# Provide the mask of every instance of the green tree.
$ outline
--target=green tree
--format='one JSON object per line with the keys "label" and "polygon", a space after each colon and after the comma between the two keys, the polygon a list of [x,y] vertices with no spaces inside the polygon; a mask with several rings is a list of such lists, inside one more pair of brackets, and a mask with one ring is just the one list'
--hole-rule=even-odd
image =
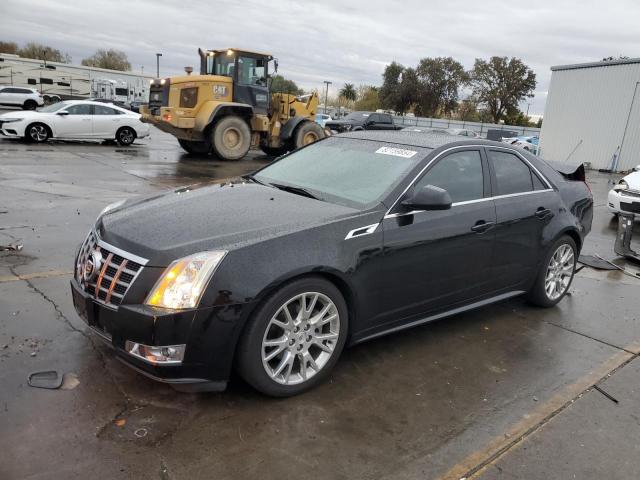
{"label": "green tree", "polygon": [[519,102],[528,97],[532,97],[536,84],[536,74],[518,58],[511,58],[494,56],[488,61],[476,58],[473,70],[470,73],[474,96],[482,103],[486,104],[486,109],[491,116],[493,122],[497,123],[506,116],[517,115]]}
{"label": "green tree", "polygon": [[128,60],[127,56],[124,52],[113,49],[106,50],[101,49],[96,51],[94,55],[84,59],[81,62],[82,65],[86,66],[123,71],[131,71],[131,65]]}
{"label": "green tree", "polygon": [[368,85],[362,85],[358,87],[358,93],[354,108],[360,111],[374,111],[380,108],[379,89],[376,87]]}
{"label": "green tree", "polygon": [[399,90],[402,74],[405,69],[402,65],[394,61],[390,64],[386,66],[383,75],[383,83],[379,91],[379,99],[383,108],[390,109],[396,109],[399,97]]}
{"label": "green tree", "polygon": [[339,93],[340,96],[345,98],[347,101],[351,102],[355,102],[357,98],[357,95],[356,90],[353,84],[347,83],[346,83]]}
{"label": "green tree", "polygon": [[298,87],[294,81],[286,79],[281,75],[274,75],[270,80],[270,90],[275,93],[287,93],[295,95],[300,95],[304,94],[304,90]]}
{"label": "green tree", "polygon": [[459,102],[457,110],[457,118],[460,120],[470,122],[476,122],[480,121],[480,115],[477,109],[477,102],[472,98],[468,98]]}
{"label": "green tree", "polygon": [[449,115],[458,107],[459,89],[469,81],[469,76],[462,64],[450,57],[439,57],[435,58],[423,58],[416,69],[419,80],[418,110],[420,114],[431,117],[435,116],[441,113]]}
{"label": "green tree", "polygon": [[397,112],[403,114],[415,106],[419,98],[419,80],[416,70],[412,68],[406,68],[402,73],[398,89],[398,94],[396,102],[393,108]]}
{"label": "green tree", "polygon": [[71,63],[71,57],[66,53],[64,53],[57,49],[41,44],[33,42],[29,42],[22,48],[18,49],[17,53],[22,57],[62,63]]}
{"label": "green tree", "polygon": [[0,41],[0,53],[13,54],[17,54],[18,52],[18,47],[17,43],[13,42],[8,42]]}

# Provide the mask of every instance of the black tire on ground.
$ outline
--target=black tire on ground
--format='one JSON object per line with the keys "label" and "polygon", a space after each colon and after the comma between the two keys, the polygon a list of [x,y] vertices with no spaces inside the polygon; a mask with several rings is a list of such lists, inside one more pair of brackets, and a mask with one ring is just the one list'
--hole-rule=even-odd
{"label": "black tire on ground", "polygon": [[325,133],[321,126],[314,122],[310,121],[305,121],[295,129],[294,144],[296,149],[308,145],[325,137]]}
{"label": "black tire on ground", "polygon": [[38,107],[37,102],[31,99],[29,99],[24,102],[23,107],[24,110],[34,110]]}
{"label": "black tire on ground", "polygon": [[[246,326],[239,342],[237,353],[237,369],[243,379],[257,390],[266,395],[278,397],[286,397],[299,394],[312,388],[327,378],[338,359],[344,347],[348,331],[348,308],[342,295],[335,285],[321,277],[315,276],[310,276],[295,280],[281,287],[273,293],[259,305]],[[339,317],[339,325],[338,338],[335,344],[333,352],[324,365],[319,371],[305,381],[295,384],[282,384],[272,379],[267,372],[262,360],[262,342],[267,328],[272,318],[287,301],[304,292],[317,292],[328,297],[335,306]]]}
{"label": "black tire on ground", "polygon": [[211,135],[211,140],[213,153],[223,160],[231,160],[233,161],[242,159],[248,152],[251,144],[251,132],[246,121],[240,117],[231,115],[221,118],[214,126]]}
{"label": "black tire on ground", "polygon": [[38,143],[43,143],[47,141],[51,136],[51,132],[48,126],[42,123],[32,123],[26,128],[25,132],[25,136],[26,140]]}
{"label": "black tire on ground", "polygon": [[211,146],[209,143],[202,141],[193,141],[178,139],[180,146],[188,153],[194,155],[207,155],[211,150]]}
{"label": "black tire on ground", "polygon": [[274,157],[278,157],[283,155],[292,150],[289,144],[285,144],[280,147],[274,147],[260,146],[260,148],[266,155]]}
{"label": "black tire on ground", "polygon": [[[556,240],[549,248],[539,269],[535,282],[527,294],[526,297],[528,301],[535,305],[543,307],[551,307],[557,304],[567,293],[571,285],[575,272],[575,268],[579,253],[575,242],[569,235],[563,235]],[[571,266],[570,272],[566,272],[569,276],[568,283],[562,287],[561,293],[556,299],[547,293],[546,284],[547,276],[551,275],[552,263],[552,258],[555,262],[554,256],[558,253],[560,249],[569,246],[573,256],[570,262]]]}
{"label": "black tire on ground", "polygon": [[136,138],[136,134],[135,130],[130,127],[121,127],[116,133],[116,140],[120,146],[128,146],[132,144]]}

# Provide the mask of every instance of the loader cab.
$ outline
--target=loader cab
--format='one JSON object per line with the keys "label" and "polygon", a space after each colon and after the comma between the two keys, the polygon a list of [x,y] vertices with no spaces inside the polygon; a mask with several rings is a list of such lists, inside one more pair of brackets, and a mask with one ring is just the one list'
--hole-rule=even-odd
{"label": "loader cab", "polygon": [[216,50],[204,52],[200,51],[201,59],[201,74],[226,76],[231,77],[233,82],[233,102],[251,105],[257,114],[267,114],[269,109],[268,62],[274,58],[270,55],[231,49],[226,50]]}

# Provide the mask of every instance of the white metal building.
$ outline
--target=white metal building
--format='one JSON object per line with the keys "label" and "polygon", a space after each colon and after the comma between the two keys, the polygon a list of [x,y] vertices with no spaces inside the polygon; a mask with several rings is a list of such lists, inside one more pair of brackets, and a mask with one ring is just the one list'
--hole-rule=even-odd
{"label": "white metal building", "polygon": [[576,164],[590,162],[591,169],[611,169],[613,157],[617,155],[617,171],[627,171],[640,163],[640,58],[608,61],[552,67],[552,75],[545,110],[540,142],[542,158]]}
{"label": "white metal building", "polygon": [[0,54],[0,86],[11,85],[35,89],[44,95],[57,95],[64,99],[102,98],[127,102],[135,100],[148,100],[149,81],[152,77],[134,73],[106,69],[24,58],[16,55],[6,54]]}

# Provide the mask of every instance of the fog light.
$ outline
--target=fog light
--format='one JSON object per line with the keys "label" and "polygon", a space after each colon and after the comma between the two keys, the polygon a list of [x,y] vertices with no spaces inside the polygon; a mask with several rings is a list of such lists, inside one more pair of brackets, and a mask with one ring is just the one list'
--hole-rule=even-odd
{"label": "fog light", "polygon": [[154,346],[149,346],[126,340],[125,347],[126,352],[151,364],[161,364],[165,365],[178,364],[182,363],[184,356],[186,345]]}

